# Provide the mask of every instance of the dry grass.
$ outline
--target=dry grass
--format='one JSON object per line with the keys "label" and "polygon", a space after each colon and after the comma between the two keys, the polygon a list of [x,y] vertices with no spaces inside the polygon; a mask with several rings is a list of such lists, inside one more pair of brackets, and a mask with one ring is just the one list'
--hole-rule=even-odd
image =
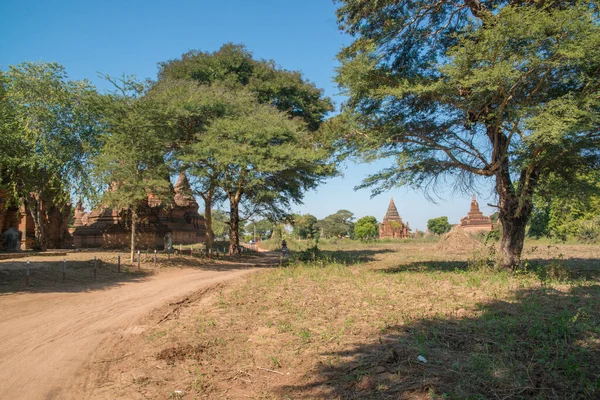
{"label": "dry grass", "polygon": [[[296,259],[308,260],[254,275],[246,280],[218,290],[147,336],[146,353],[138,360],[148,379],[161,384],[134,383],[129,390],[144,390],[145,397],[160,398],[181,396],[187,398],[323,399],[442,398],[472,399],[549,398],[600,398],[600,246],[528,246],[526,267],[514,274],[487,268],[490,255],[483,251],[469,260],[461,252],[437,252],[434,244],[425,243],[362,245],[351,248],[347,241],[318,250],[311,249],[295,254]],[[418,361],[420,355],[429,362]]]}

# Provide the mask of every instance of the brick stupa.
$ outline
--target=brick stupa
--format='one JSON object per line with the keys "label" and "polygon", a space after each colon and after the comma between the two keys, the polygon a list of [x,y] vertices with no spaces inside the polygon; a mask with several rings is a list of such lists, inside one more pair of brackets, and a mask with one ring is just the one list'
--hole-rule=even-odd
{"label": "brick stupa", "polygon": [[473,231],[488,231],[492,230],[493,226],[490,216],[484,216],[480,210],[475,194],[473,196],[471,204],[470,209],[466,217],[462,218],[460,225],[464,230]]}
{"label": "brick stupa", "polygon": [[[138,247],[152,249],[164,247],[168,236],[174,245],[181,244],[193,244],[203,242],[206,234],[205,220],[198,212],[199,207],[192,194],[188,180],[185,173],[181,172],[174,187],[172,201],[164,202],[151,194],[139,210],[139,221],[136,225],[136,240]],[[73,236],[75,248],[97,247],[110,248],[128,247],[130,241],[131,225],[128,216],[127,210],[116,210],[108,208],[98,208],[86,214],[80,202],[75,209]]]}
{"label": "brick stupa", "polygon": [[404,223],[398,212],[392,197],[391,199],[386,214],[383,219],[383,222],[379,224],[379,237],[382,238],[398,238],[398,239],[410,237],[410,231],[408,222]]}

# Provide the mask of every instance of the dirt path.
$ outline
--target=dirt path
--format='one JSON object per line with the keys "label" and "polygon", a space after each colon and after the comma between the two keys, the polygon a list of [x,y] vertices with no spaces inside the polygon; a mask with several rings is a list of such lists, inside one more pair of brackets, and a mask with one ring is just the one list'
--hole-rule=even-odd
{"label": "dirt path", "polygon": [[[185,269],[168,269],[141,281],[123,282],[119,285],[95,291],[30,293],[0,296],[0,399],[77,399],[88,398],[79,383],[86,380],[90,360],[94,358],[94,354],[104,351],[99,345],[115,335],[121,335],[136,329],[136,322],[152,311],[171,302],[220,282],[239,277],[256,269],[242,264],[216,270]],[[267,258],[266,264],[276,262],[275,258]]]}

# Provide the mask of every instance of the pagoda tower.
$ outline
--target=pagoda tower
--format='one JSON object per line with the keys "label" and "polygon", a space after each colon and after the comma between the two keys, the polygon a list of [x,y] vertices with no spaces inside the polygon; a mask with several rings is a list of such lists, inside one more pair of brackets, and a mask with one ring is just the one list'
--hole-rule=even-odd
{"label": "pagoda tower", "polygon": [[398,212],[392,197],[390,198],[390,202],[386,213],[383,219],[383,222],[379,224],[379,238],[405,238],[410,237],[410,231],[409,224],[403,222],[401,217]]}
{"label": "pagoda tower", "polygon": [[462,218],[460,225],[463,229],[473,231],[488,231],[492,230],[493,226],[490,216],[484,216],[480,209],[475,195],[473,195],[471,203],[470,209],[466,217]]}

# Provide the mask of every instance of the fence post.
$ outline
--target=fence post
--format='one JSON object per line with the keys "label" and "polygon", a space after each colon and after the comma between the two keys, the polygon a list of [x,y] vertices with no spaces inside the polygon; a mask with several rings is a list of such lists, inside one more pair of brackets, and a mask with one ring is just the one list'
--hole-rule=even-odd
{"label": "fence post", "polygon": [[118,273],[120,273],[121,269],[121,257],[119,253],[117,259]]}
{"label": "fence post", "polygon": [[25,283],[26,287],[29,287],[30,279],[30,262],[28,259],[26,262],[26,281]]}
{"label": "fence post", "polygon": [[62,277],[63,282],[65,282],[66,278],[66,259],[63,259]]}
{"label": "fence post", "polygon": [[138,271],[139,273],[140,269],[140,265],[141,259],[140,254],[140,250],[138,250],[137,255]]}
{"label": "fence post", "polygon": [[157,251],[155,248],[154,253],[154,263],[156,266],[157,260]]}
{"label": "fence post", "polygon": [[93,269],[94,280],[96,280],[97,276],[97,258],[98,257],[94,256],[94,271]]}

